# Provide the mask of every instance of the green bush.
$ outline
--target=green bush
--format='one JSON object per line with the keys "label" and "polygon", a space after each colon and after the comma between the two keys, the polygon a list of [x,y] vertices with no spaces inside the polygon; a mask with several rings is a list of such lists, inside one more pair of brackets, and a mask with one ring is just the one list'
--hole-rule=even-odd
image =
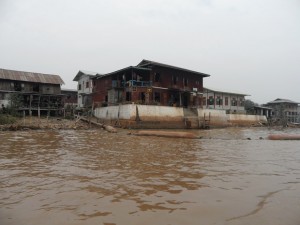
{"label": "green bush", "polygon": [[0,125],[11,124],[15,123],[17,120],[16,118],[10,115],[6,114],[0,114]]}

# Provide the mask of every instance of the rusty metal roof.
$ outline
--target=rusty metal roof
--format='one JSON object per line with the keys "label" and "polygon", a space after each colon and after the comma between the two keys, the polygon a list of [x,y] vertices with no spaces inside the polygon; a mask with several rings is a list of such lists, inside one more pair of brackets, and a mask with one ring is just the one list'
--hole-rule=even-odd
{"label": "rusty metal roof", "polygon": [[59,75],[54,75],[38,73],[29,72],[10,70],[4,69],[0,69],[0,79],[12,80],[19,81],[30,82],[39,83],[58,84],[64,84],[64,82]]}
{"label": "rusty metal roof", "polygon": [[192,73],[200,75],[204,77],[208,77],[211,75],[203,73],[187,69],[174,66],[161,63],[148,60],[143,59],[137,66],[139,67],[152,66],[152,65],[157,66],[168,68],[176,70],[184,71],[185,72]]}

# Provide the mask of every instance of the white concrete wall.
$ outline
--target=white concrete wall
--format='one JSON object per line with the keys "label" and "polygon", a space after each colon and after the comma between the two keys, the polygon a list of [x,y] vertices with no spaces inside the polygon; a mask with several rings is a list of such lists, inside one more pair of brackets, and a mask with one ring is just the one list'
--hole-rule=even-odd
{"label": "white concrete wall", "polygon": [[139,118],[143,121],[182,121],[184,116],[183,109],[183,108],[176,107],[160,106],[139,105],[138,105],[138,110]]}
{"label": "white concrete wall", "polygon": [[131,120],[136,118],[136,105],[133,104],[130,104],[126,105],[114,106],[102,107],[96,108],[94,111],[94,116],[101,119],[110,119],[114,120],[118,119]]}
{"label": "white concrete wall", "polygon": [[198,109],[198,115],[200,118],[200,120],[204,120],[204,116],[205,116],[205,120],[209,120],[210,118],[210,123],[211,125],[220,126],[224,126],[228,125],[228,121],[227,117],[226,110],[208,109]]}
{"label": "white concrete wall", "polygon": [[[94,112],[95,117],[106,120],[130,120],[132,121],[136,120],[137,112],[137,107],[140,121],[147,121],[174,122],[182,122],[184,118],[183,108],[176,107],[158,106],[127,104],[127,105],[100,107],[95,109]],[[260,122],[267,122],[266,116],[254,115],[232,114],[226,114],[226,110],[206,109],[197,109],[200,121],[204,120],[204,114],[206,120],[210,119],[209,125],[213,127],[221,127],[228,126],[232,124],[243,125],[254,124]]]}
{"label": "white concrete wall", "polygon": [[132,104],[127,104],[127,105],[100,107],[95,109],[94,112],[95,117],[102,119],[109,119],[116,120],[114,119],[135,120],[136,118],[136,106],[138,109],[138,113],[140,120],[145,121],[183,121],[183,108],[160,106],[138,105]]}
{"label": "white concrete wall", "polygon": [[235,114],[227,114],[228,120],[228,121],[233,123],[236,122],[242,122],[242,121],[250,123],[263,122],[267,122],[267,120],[265,116],[259,115],[251,115]]}

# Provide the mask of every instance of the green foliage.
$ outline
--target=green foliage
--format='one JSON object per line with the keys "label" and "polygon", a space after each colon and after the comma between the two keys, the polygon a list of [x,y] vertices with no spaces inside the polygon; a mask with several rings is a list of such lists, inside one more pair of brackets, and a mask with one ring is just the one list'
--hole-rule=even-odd
{"label": "green foliage", "polygon": [[22,103],[22,96],[20,94],[16,93],[12,93],[11,95],[10,93],[9,101],[10,99],[10,104],[7,108],[7,113],[14,116],[18,116],[18,109],[21,107]]}
{"label": "green foliage", "polygon": [[10,115],[6,114],[0,114],[0,125],[11,124],[15,123],[17,120],[16,118]]}
{"label": "green foliage", "polygon": [[254,114],[254,106],[259,105],[257,104],[252,101],[248,99],[246,101],[245,99],[244,106],[247,113],[248,114]]}

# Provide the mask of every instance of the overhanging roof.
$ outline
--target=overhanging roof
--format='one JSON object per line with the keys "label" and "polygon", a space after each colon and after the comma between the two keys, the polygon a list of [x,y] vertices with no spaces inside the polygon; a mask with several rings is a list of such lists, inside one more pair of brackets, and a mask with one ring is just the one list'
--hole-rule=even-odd
{"label": "overhanging roof", "polygon": [[97,75],[99,73],[90,71],[83,70],[79,70],[77,74],[74,78],[73,81],[78,81],[82,75],[85,75],[93,77]]}
{"label": "overhanging roof", "polygon": [[218,89],[214,89],[205,87],[203,87],[204,91],[202,92],[205,92],[205,90],[208,90],[212,92],[223,93],[238,95],[245,96],[251,96],[248,94],[246,94],[233,91],[227,91]]}
{"label": "overhanging roof", "polygon": [[152,65],[157,66],[173,69],[182,71],[192,73],[203,76],[204,77],[208,77],[211,75],[203,73],[191,70],[189,70],[187,69],[174,66],[161,63],[148,60],[143,59],[137,66],[139,67],[150,66]]}
{"label": "overhanging roof", "polygon": [[267,103],[268,104],[276,104],[283,103],[296,104],[300,104],[297,102],[295,102],[288,99],[281,99],[279,98],[275,100]]}
{"label": "overhanging roof", "polygon": [[102,74],[97,74],[96,79],[98,79],[104,77],[113,75],[124,72],[132,70],[135,71],[150,71],[152,70],[148,68],[144,68],[135,66],[131,66],[124,68],[113,72],[101,75]]}
{"label": "overhanging roof", "polygon": [[0,79],[12,80],[17,81],[31,82],[36,83],[58,84],[64,84],[64,82],[59,75],[54,75],[38,73],[29,72],[10,70],[4,69],[0,69]]}

